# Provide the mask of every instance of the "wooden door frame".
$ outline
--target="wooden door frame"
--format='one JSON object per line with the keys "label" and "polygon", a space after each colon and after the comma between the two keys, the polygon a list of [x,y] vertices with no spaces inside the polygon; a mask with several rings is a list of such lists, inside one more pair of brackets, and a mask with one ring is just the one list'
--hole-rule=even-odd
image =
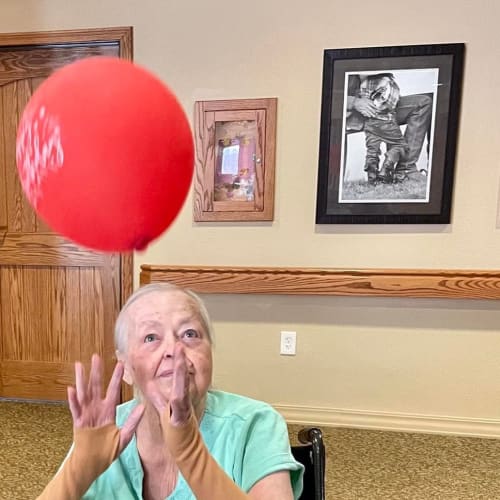
{"label": "wooden door frame", "polygon": [[10,46],[14,47],[23,46],[65,45],[74,43],[109,42],[118,42],[120,50],[120,57],[132,61],[133,59],[133,27],[112,27],[110,28],[96,28],[86,29],[22,32],[0,33],[0,46]]}
{"label": "wooden door frame", "polygon": [[[7,47],[18,48],[25,47],[62,46],[108,42],[118,44],[119,57],[129,61],[133,61],[133,27],[112,27],[110,28],[103,28],[26,32],[0,33],[0,47]],[[120,254],[120,277],[119,310],[133,292],[133,252],[125,254]],[[133,395],[131,387],[122,383],[122,401],[130,399]]]}
{"label": "wooden door frame", "polygon": [[[133,61],[133,27],[111,27],[109,28],[103,28],[26,32],[0,33],[0,47],[40,46],[78,44],[82,43],[103,42],[118,43],[120,58]],[[131,294],[133,290],[133,253],[121,254],[120,263],[120,308]]]}

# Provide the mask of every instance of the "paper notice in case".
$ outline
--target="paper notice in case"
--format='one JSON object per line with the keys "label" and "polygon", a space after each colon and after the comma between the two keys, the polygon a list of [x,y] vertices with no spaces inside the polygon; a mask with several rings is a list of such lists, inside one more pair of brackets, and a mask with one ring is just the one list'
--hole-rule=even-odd
{"label": "paper notice in case", "polygon": [[239,153],[240,145],[231,145],[233,146],[228,146],[223,149],[222,156],[221,174],[238,175]]}

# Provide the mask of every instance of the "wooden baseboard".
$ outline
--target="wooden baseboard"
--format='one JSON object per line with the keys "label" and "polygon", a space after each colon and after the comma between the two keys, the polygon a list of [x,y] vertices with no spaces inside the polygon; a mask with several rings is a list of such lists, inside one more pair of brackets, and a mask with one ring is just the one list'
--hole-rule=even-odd
{"label": "wooden baseboard", "polygon": [[288,423],[320,426],[344,427],[403,432],[411,432],[492,438],[500,438],[500,419],[487,419],[452,417],[448,416],[418,415],[399,413],[373,412],[369,411],[306,407],[275,404],[274,408],[281,413]]}

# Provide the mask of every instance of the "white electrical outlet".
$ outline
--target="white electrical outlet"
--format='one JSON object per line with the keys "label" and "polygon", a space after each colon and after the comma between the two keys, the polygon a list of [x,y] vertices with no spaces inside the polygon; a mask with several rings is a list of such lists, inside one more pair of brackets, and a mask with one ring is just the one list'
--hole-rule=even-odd
{"label": "white electrical outlet", "polygon": [[283,355],[296,355],[296,331],[281,331],[281,335],[280,354]]}

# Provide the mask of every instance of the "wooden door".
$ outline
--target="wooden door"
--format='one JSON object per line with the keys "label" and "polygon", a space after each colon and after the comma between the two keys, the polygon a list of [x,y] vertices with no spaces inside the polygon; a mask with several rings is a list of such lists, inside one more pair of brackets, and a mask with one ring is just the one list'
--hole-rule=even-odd
{"label": "wooden door", "polygon": [[131,28],[118,29],[0,35],[0,397],[48,400],[66,399],[66,386],[73,382],[73,364],[75,360],[88,361],[94,351],[104,356],[106,377],[110,376],[113,365],[113,324],[122,302],[131,291],[132,257],[115,254],[102,254],[87,250],[52,232],[36,215],[25,198],[18,178],[15,160],[15,142],[17,125],[23,108],[38,85],[57,68],[81,58],[98,55],[117,56],[131,59]]}

